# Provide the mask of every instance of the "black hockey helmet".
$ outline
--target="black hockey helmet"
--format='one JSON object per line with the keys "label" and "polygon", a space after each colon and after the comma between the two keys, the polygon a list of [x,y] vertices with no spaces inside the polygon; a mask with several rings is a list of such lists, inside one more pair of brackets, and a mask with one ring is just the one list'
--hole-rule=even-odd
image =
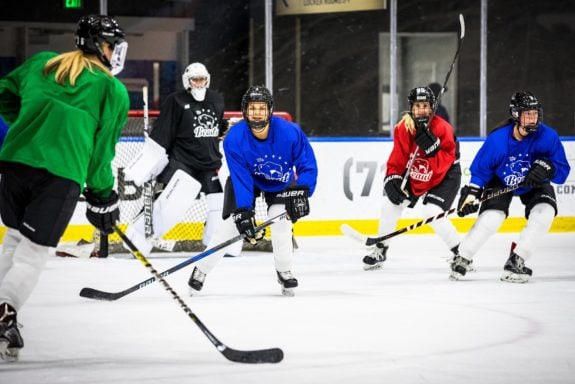
{"label": "black hockey helmet", "polygon": [[[256,86],[251,86],[242,97],[241,108],[243,117],[252,129],[262,129],[268,124],[271,119],[273,112],[273,97],[271,93],[267,88],[263,86],[258,85]],[[249,120],[247,112],[248,110],[248,106],[250,102],[266,102],[268,109],[268,116],[267,120],[254,122]]]}
{"label": "black hockey helmet", "polygon": [[521,112],[531,110],[536,110],[538,113],[538,118],[536,124],[527,126],[524,127],[527,132],[533,132],[537,130],[542,120],[542,107],[536,97],[531,92],[527,91],[521,91],[515,93],[511,96],[510,105],[510,113],[513,120],[518,123],[520,122]]}
{"label": "black hockey helmet", "polygon": [[[78,22],[75,38],[77,48],[88,54],[96,54],[101,62],[109,68],[113,68],[112,62],[116,59],[113,57],[111,61],[107,59],[102,50],[102,43],[107,42],[113,51],[119,45],[125,45],[127,49],[127,43],[125,43],[125,33],[114,18],[104,15],[89,15],[81,18]],[[125,58],[125,51],[123,55]]]}
{"label": "black hockey helmet", "polygon": [[408,96],[408,100],[411,106],[416,102],[429,102],[432,109],[433,109],[435,104],[436,98],[432,90],[428,87],[416,87],[411,90]]}

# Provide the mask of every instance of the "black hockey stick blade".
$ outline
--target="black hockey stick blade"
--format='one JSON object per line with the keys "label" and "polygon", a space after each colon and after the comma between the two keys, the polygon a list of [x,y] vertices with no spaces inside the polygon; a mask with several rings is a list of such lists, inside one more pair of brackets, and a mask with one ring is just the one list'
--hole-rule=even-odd
{"label": "black hockey stick blade", "polygon": [[[156,281],[156,277],[151,277],[133,286],[118,292],[109,292],[87,287],[81,289],[79,295],[85,298],[104,301],[115,301],[146,286],[151,284]],[[239,234],[238,235],[203,252],[197,255],[187,259],[176,265],[160,273],[161,278],[167,276],[199,260],[204,258],[229,245],[243,239],[245,235]],[[281,219],[287,216],[288,213],[284,212],[255,227],[257,231],[261,230],[271,225]]]}
{"label": "black hockey stick blade", "polygon": [[228,347],[217,338],[205,325],[169,284],[152,265],[148,260],[137,248],[119,227],[115,224],[114,230],[122,240],[129,248],[133,256],[143,264],[158,281],[162,284],[165,289],[179,305],[180,307],[199,328],[222,355],[230,361],[241,363],[250,363],[254,364],[261,363],[276,363],[283,360],[283,350],[276,348],[259,350],[243,351],[232,349]]}
{"label": "black hockey stick blade", "polygon": [[282,349],[278,348],[262,349],[264,350],[245,351],[237,350],[227,347],[220,352],[229,360],[234,362],[243,363],[253,364],[266,363],[278,363],[282,361],[284,356]]}

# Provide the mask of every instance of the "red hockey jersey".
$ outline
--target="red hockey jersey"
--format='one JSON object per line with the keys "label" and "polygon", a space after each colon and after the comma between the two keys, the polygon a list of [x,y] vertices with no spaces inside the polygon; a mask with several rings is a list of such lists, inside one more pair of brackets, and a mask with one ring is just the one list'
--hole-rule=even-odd
{"label": "red hockey jersey", "polygon": [[414,140],[415,130],[411,132],[406,128],[404,119],[394,127],[394,145],[387,162],[387,167],[386,176],[397,174],[398,175],[403,175],[412,153],[417,147],[416,157],[409,173],[409,181],[411,192],[416,196],[422,195],[441,183],[449,169],[456,159],[456,146],[454,134],[451,125],[442,118],[435,115],[430,124],[430,129],[440,140],[440,150],[434,157],[426,157],[424,152],[417,146]]}

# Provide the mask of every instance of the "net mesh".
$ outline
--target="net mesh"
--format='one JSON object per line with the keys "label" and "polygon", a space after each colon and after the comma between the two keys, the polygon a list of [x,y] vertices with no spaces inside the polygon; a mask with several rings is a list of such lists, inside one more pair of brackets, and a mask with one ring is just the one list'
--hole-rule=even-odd
{"label": "net mesh", "polygon": [[[125,225],[133,221],[136,216],[142,211],[144,203],[142,187],[136,186],[132,181],[126,180],[124,169],[129,163],[141,150],[144,144],[144,118],[143,111],[130,111],[127,122],[123,130],[120,142],[116,149],[116,155],[112,164],[114,175],[116,179],[116,189],[120,199],[120,222]],[[159,252],[168,249],[174,252],[197,252],[206,249],[201,240],[207,213],[207,205],[205,196],[202,192],[196,199],[195,202],[185,215],[184,219],[175,226],[160,239],[154,239],[155,247],[154,251]],[[126,251],[117,235],[111,235],[108,240],[108,253],[125,253]],[[256,221],[260,223],[267,220],[267,208],[263,198],[256,198]],[[241,112],[225,111],[224,119],[241,118]],[[149,123],[151,128],[158,115],[159,111],[149,111]],[[263,242],[257,246],[263,250],[272,246]],[[292,120],[288,114],[278,113],[284,118]],[[269,244],[269,230],[267,234]]]}

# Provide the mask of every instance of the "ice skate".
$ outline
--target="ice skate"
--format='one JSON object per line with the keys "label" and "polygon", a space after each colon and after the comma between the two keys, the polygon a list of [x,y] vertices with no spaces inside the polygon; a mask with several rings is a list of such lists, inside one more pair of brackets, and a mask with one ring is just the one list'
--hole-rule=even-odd
{"label": "ice skate", "polygon": [[389,247],[385,246],[381,243],[377,243],[370,254],[365,256],[363,259],[363,269],[367,271],[370,270],[375,270],[380,269],[383,265],[383,263],[386,259],[386,254]]}
{"label": "ice skate", "polygon": [[[447,259],[447,261],[451,264],[454,262],[455,258],[460,256],[459,253],[459,245],[456,246],[452,248],[451,247],[452,256]],[[473,260],[467,260],[470,262],[464,267],[466,268],[466,272],[475,272],[476,270],[473,263]]]}
{"label": "ice skate", "polygon": [[450,265],[451,269],[450,280],[456,281],[461,279],[467,272],[474,269],[469,269],[472,261],[458,255],[453,258]]}
{"label": "ice skate", "polygon": [[16,318],[16,310],[10,305],[6,303],[2,303],[0,306],[0,358],[7,361],[17,361],[19,356],[19,351],[23,348],[24,344],[23,340],[18,329],[18,326]]}
{"label": "ice skate", "polygon": [[524,265],[524,259],[512,251],[511,254],[506,262],[504,266],[504,272],[500,279],[502,281],[514,283],[525,283],[529,281],[530,276],[532,276],[532,270]]}
{"label": "ice skate", "polygon": [[298,282],[296,278],[292,275],[291,271],[281,272],[278,271],[277,274],[278,279],[278,283],[282,286],[282,295],[291,297],[294,296],[294,288],[298,287]]}
{"label": "ice skate", "polygon": [[188,281],[189,291],[190,296],[192,296],[200,292],[203,287],[204,282],[206,277],[206,274],[204,273],[196,267],[195,267]]}

